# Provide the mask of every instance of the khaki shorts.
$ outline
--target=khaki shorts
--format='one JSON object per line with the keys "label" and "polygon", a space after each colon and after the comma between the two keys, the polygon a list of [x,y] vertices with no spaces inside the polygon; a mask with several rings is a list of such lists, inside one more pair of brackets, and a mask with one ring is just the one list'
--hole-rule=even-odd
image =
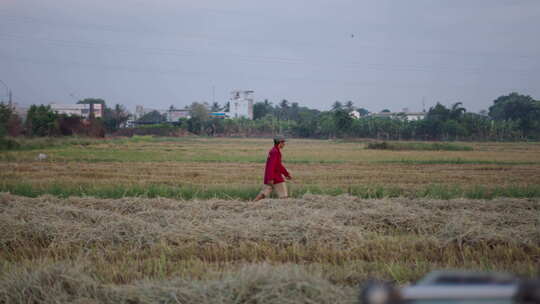
{"label": "khaki shorts", "polygon": [[261,194],[263,194],[266,198],[270,197],[270,195],[274,190],[278,197],[279,198],[287,198],[288,194],[286,185],[285,181],[280,183],[269,185],[265,184],[262,189],[260,193]]}

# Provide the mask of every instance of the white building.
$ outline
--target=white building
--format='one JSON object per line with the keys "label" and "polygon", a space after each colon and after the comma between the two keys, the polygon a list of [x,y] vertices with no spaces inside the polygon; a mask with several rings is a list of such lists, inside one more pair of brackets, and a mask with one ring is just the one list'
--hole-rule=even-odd
{"label": "white building", "polygon": [[103,117],[103,108],[101,104],[96,103],[91,105],[89,104],[63,104],[65,105],[52,103],[51,102],[50,106],[52,110],[58,114],[65,114],[69,116],[79,116],[85,118],[89,118],[91,110],[93,108],[94,117],[99,118]]}
{"label": "white building", "polygon": [[406,117],[407,120],[410,121],[422,120],[425,118],[426,114],[425,112],[406,112],[408,113],[404,113]]}
{"label": "white building", "polygon": [[349,115],[351,117],[355,119],[359,119],[361,116],[359,111],[355,110],[354,110],[350,112]]}
{"label": "white building", "polygon": [[425,118],[427,114],[426,112],[382,112],[378,113],[371,113],[369,116],[373,117],[382,118],[400,119],[408,121],[414,121],[421,120]]}
{"label": "white building", "polygon": [[180,118],[185,118],[189,119],[191,117],[190,114],[190,110],[186,109],[179,109],[171,108],[166,112],[167,122],[178,122]]}
{"label": "white building", "polygon": [[229,111],[229,118],[246,118],[252,120],[253,118],[253,106],[254,102],[253,95],[254,91],[248,90],[237,90],[231,92],[230,106]]}

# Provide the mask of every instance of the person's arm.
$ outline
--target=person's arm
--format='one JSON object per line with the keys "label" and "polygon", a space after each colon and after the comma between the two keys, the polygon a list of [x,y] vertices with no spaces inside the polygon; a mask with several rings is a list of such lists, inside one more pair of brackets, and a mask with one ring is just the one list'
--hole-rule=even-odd
{"label": "person's arm", "polygon": [[289,179],[291,179],[291,177],[289,173],[286,169],[281,162],[279,164],[280,168],[280,172],[284,175]]}
{"label": "person's arm", "polygon": [[265,180],[267,184],[273,184],[275,176],[274,175],[275,169],[278,164],[277,163],[277,154],[273,152],[269,152],[269,158],[267,164],[265,175]]}

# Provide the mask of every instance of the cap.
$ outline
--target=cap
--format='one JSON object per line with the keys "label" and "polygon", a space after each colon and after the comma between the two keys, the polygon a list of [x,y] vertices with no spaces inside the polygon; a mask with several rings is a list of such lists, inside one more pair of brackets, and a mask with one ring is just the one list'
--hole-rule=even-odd
{"label": "cap", "polygon": [[286,141],[285,137],[281,136],[277,136],[275,137],[274,138],[274,144],[276,145],[282,142],[286,142]]}

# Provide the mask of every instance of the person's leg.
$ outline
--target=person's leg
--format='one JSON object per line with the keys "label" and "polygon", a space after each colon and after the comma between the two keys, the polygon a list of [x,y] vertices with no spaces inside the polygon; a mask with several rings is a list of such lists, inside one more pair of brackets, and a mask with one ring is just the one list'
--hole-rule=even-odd
{"label": "person's leg", "polygon": [[278,198],[282,199],[284,198],[288,198],[288,194],[287,187],[285,182],[282,182],[274,185],[274,190],[276,191]]}
{"label": "person's leg", "polygon": [[261,191],[254,200],[254,201],[258,201],[265,198],[269,197],[272,191],[272,186],[264,184],[262,189]]}

